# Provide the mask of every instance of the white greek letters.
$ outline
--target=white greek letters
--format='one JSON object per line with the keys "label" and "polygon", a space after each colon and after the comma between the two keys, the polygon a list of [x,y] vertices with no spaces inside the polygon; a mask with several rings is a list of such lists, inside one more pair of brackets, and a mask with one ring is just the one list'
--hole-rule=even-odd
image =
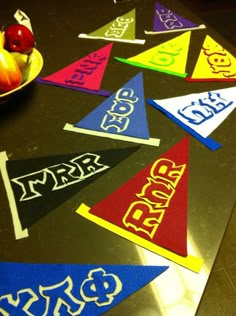
{"label": "white greek letters", "polygon": [[65,310],[67,315],[75,316],[82,315],[87,303],[94,302],[97,307],[111,305],[114,299],[122,290],[122,283],[117,275],[111,273],[107,273],[103,268],[97,268],[89,271],[87,277],[81,280],[78,275],[78,280],[72,280],[71,276],[68,276],[60,282],[52,285],[41,285],[39,284],[37,289],[28,288],[19,290],[15,293],[5,294],[0,297],[0,314],[4,316],[15,315],[24,315],[33,316],[37,315],[48,316],[52,315],[57,316],[64,315]]}
{"label": "white greek letters", "polygon": [[108,37],[113,37],[120,38],[122,37],[129,26],[129,23],[131,23],[135,20],[132,18],[128,18],[118,17],[112,24],[110,28],[105,32],[105,36]]}
{"label": "white greek letters", "polygon": [[108,131],[113,130],[117,133],[120,133],[124,131],[128,128],[130,121],[130,120],[129,116],[133,113],[134,109],[134,105],[139,99],[134,94],[134,93],[133,89],[127,88],[123,88],[119,90],[118,90],[112,104],[111,108],[106,112],[105,116],[104,116],[100,126],[103,130]]}
{"label": "white greek letters", "polygon": [[87,153],[74,158],[68,162],[50,166],[35,172],[11,179],[11,181],[15,183],[21,187],[22,194],[19,201],[24,201],[36,198],[42,196],[41,192],[45,191],[45,187],[49,191],[61,190],[65,187],[69,186],[82,181],[93,175],[109,168],[109,166],[100,163],[98,159],[102,158],[98,155],[93,153]]}

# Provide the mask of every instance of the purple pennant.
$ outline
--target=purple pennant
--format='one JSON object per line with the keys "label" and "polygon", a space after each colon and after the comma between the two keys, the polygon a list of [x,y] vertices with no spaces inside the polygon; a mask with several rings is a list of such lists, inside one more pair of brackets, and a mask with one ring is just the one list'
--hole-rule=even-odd
{"label": "purple pennant", "polygon": [[172,32],[185,30],[198,29],[205,28],[205,25],[200,25],[196,24],[165,7],[157,2],[155,2],[154,22],[153,23],[153,31],[149,32],[150,31],[146,31],[144,32],[148,34],[165,32]]}

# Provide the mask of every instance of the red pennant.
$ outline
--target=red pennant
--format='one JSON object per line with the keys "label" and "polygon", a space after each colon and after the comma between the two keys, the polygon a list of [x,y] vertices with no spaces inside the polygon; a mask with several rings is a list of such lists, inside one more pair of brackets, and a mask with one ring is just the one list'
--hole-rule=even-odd
{"label": "red pennant", "polygon": [[90,209],[89,213],[101,218],[106,221],[125,230],[154,244],[165,248],[183,256],[187,256],[187,201],[188,179],[188,167],[189,135],[152,163],[138,173],[109,196]]}

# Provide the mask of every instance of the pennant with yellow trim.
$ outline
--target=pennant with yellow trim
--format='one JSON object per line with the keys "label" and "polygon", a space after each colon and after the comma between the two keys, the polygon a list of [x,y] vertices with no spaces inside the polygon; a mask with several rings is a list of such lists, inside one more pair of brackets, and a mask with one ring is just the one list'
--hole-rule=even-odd
{"label": "pennant with yellow trim", "polygon": [[192,32],[188,31],[170,40],[143,52],[135,56],[131,57],[127,59],[118,57],[113,57],[118,61],[138,67],[145,68],[181,77],[186,77],[186,66],[189,48],[190,38],[191,33]]}
{"label": "pennant with yellow trim", "polygon": [[133,9],[132,10],[123,15],[118,17],[114,20],[106,24],[100,28],[90,33],[86,34],[82,33],[77,36],[80,38],[95,39],[99,39],[111,41],[116,41],[137,44],[144,44],[146,40],[137,39],[135,38],[136,18],[136,11],[137,10]]}
{"label": "pennant with yellow trim", "polygon": [[187,248],[187,207],[188,167],[189,135],[141,171],[110,195],[91,208],[91,209],[85,205],[81,205],[76,212],[80,215],[117,234],[141,246],[181,265],[195,272],[199,272],[203,263],[202,259],[188,253]]}
{"label": "pennant with yellow trim", "polygon": [[204,29],[206,26],[203,24],[199,25],[181,16],[160,4],[161,3],[155,2],[154,16],[153,29],[152,31],[145,31],[146,34],[151,35],[159,34],[164,33],[168,33],[182,31],[195,30]]}
{"label": "pennant with yellow trim", "polygon": [[137,150],[138,146],[131,147],[92,152],[84,152],[71,154],[42,157],[20,160],[9,160],[5,152],[0,152],[0,167],[9,202],[16,239],[24,238],[28,236],[28,228],[52,211],[86,186],[108,171]]}
{"label": "pennant with yellow trim", "polygon": [[68,315],[97,316],[102,315],[148,284],[166,271],[168,266],[115,265],[81,264],[38,264],[22,263],[0,262],[0,315],[33,315],[37,316],[42,315]]}
{"label": "pennant with yellow trim", "polygon": [[218,43],[211,37],[208,34],[205,39],[192,75],[186,77],[186,81],[194,82],[205,81],[228,81],[226,82],[236,81],[236,58],[230,53],[221,45]]}

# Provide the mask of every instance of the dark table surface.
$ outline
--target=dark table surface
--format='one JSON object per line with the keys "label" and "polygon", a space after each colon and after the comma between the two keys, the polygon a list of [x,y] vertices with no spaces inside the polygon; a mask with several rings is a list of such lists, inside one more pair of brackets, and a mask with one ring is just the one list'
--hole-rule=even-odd
{"label": "dark table surface", "polygon": [[[94,205],[124,183],[137,172],[173,146],[185,136],[186,132],[148,104],[146,108],[151,137],[162,139],[159,147],[142,145],[138,151],[111,171],[110,175],[101,177],[70,198],[30,228],[28,237],[19,240],[15,238],[8,201],[2,180],[0,177],[0,261],[44,263],[74,263],[135,264],[167,264],[171,267],[161,282],[156,282],[154,288],[149,284],[106,314],[111,315],[174,315],[189,316],[195,314],[214,262],[233,207],[236,195],[235,168],[235,135],[236,129],[234,112],[210,135],[224,146],[213,153],[192,136],[190,143],[190,162],[188,204],[188,231],[191,241],[205,261],[202,271],[197,274],[175,264],[103,229],[95,224],[75,214],[75,210],[83,202],[90,206]],[[234,86],[234,83],[187,83],[182,78],[144,69],[128,66],[113,60],[113,56],[131,56],[166,41],[175,36],[166,34],[150,37],[144,34],[144,28],[152,28],[154,2],[147,0],[122,1],[115,4],[113,1],[79,1],[71,0],[63,2],[52,0],[39,5],[31,1],[13,1],[1,3],[0,18],[1,24],[8,24],[13,18],[15,11],[19,8],[30,17],[38,48],[44,59],[44,66],[39,76],[46,76],[104,46],[106,42],[99,40],[79,39],[78,34],[93,30],[136,7],[136,38],[145,38],[146,42],[143,46],[117,42],[113,44],[111,57],[102,82],[102,87],[108,90],[115,91],[139,72],[143,71],[145,98],[160,99]],[[11,160],[89,151],[126,148],[130,143],[117,140],[74,133],[63,130],[65,123],[74,123],[78,121],[103,101],[103,97],[47,85],[34,83],[0,106],[0,151],[5,151]],[[191,72],[206,34],[210,34],[230,52],[235,52],[234,47],[212,29],[209,28],[192,32],[189,53],[192,57],[187,61],[187,71]],[[199,23],[203,22],[178,1],[164,0],[160,3]]]}

